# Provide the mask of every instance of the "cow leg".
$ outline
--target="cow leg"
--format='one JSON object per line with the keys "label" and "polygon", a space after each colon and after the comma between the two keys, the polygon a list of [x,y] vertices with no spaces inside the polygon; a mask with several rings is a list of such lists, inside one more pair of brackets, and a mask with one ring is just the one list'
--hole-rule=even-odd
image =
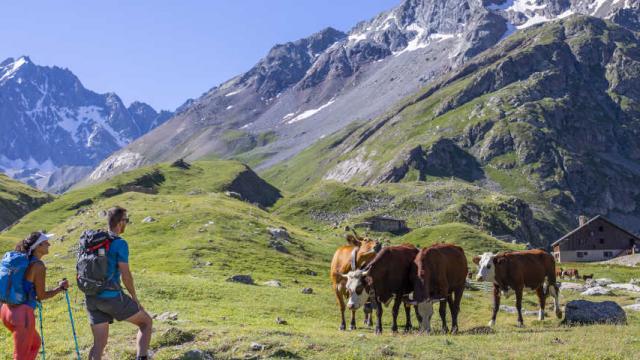
{"label": "cow leg", "polygon": [[400,296],[396,296],[394,300],[394,303],[392,309],[392,326],[391,328],[392,332],[397,333],[398,329],[397,323],[397,319],[399,311],[399,307],[400,307],[402,301]]}
{"label": "cow leg", "polygon": [[356,328],[356,319],[355,321],[356,315],[356,310],[352,310],[350,326],[350,330],[355,330]]}
{"label": "cow leg", "polygon": [[541,286],[536,289],[536,293],[539,301],[539,309],[538,320],[543,321],[544,319],[544,312],[545,308],[546,296],[544,292],[543,286]]}
{"label": "cow leg", "polygon": [[404,304],[405,313],[406,317],[405,330],[404,328],[405,333],[409,333],[412,329],[413,327],[411,319],[411,305],[407,304]]}
{"label": "cow leg", "polygon": [[440,301],[439,308],[439,313],[442,323],[442,331],[445,335],[449,332],[447,324],[446,318],[447,300],[445,299]]}
{"label": "cow leg", "polygon": [[346,329],[345,312],[346,307],[343,296],[340,290],[336,288],[335,293],[340,308],[341,316],[341,324],[339,330],[343,331]]}
{"label": "cow leg", "polygon": [[500,290],[498,286],[494,284],[493,297],[493,309],[491,321],[489,322],[488,326],[492,327],[495,326],[497,314],[499,309],[500,303]]}
{"label": "cow leg", "polygon": [[371,302],[367,302],[364,307],[364,309],[363,309],[365,314],[364,323],[365,326],[370,327],[372,326],[372,318],[373,306]]}
{"label": "cow leg", "polygon": [[516,305],[518,316],[518,327],[524,327],[523,319],[522,314],[522,303],[523,289],[521,288],[517,288],[516,290],[515,288],[516,300]]}
{"label": "cow leg", "polygon": [[423,318],[418,309],[418,305],[416,305],[414,306],[415,314],[419,324],[421,324]]}
{"label": "cow leg", "polygon": [[461,288],[454,291],[455,298],[450,295],[451,302],[449,303],[452,319],[452,324],[451,333],[456,334],[458,330],[458,316],[460,309],[460,305],[464,288]]}
{"label": "cow leg", "polygon": [[549,291],[552,296],[553,296],[554,300],[554,308],[557,318],[560,319],[562,318],[562,313],[559,302],[559,289],[556,283],[549,285]]}
{"label": "cow leg", "polygon": [[375,333],[379,335],[382,334],[382,318],[383,312],[382,303],[378,301],[377,300],[375,304],[376,308],[376,313],[377,317],[376,322]]}
{"label": "cow leg", "polygon": [[420,325],[420,331],[425,334],[429,335],[431,331],[430,321],[433,314],[433,303],[429,300],[422,302],[417,305],[417,311],[419,312],[422,319]]}

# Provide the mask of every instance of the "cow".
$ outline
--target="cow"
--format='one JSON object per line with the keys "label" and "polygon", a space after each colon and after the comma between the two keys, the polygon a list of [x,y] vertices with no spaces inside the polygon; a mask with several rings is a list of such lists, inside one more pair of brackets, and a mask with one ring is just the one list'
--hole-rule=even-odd
{"label": "cow", "polygon": [[420,329],[424,334],[429,334],[431,330],[430,321],[433,314],[433,302],[440,300],[439,312],[442,322],[442,333],[448,333],[446,318],[446,305],[449,304],[452,320],[451,333],[457,333],[458,329],[457,318],[459,313],[462,296],[465,286],[468,270],[467,261],[463,248],[450,244],[437,244],[420,250],[414,261],[411,273],[414,286],[414,301],[418,303],[418,311],[422,318]]}
{"label": "cow", "polygon": [[[382,305],[388,305],[392,298],[395,299],[392,309],[393,322],[391,330],[397,333],[397,318],[400,304],[406,300],[408,295],[413,292],[413,284],[411,283],[410,272],[414,260],[419,250],[413,245],[405,244],[403,245],[385,247],[381,250],[365,269],[352,271],[345,275],[347,279],[347,287],[350,295],[349,304],[364,304],[363,294],[371,295],[376,310],[377,320],[375,328],[375,334],[382,334],[382,316],[383,312]],[[405,312],[407,319],[405,326],[406,333],[412,329],[410,307],[405,304]]]}
{"label": "cow", "polygon": [[582,275],[583,282],[584,281],[591,279],[592,280],[594,275],[593,272],[592,274],[586,275]]}
{"label": "cow", "polygon": [[525,287],[535,290],[538,296],[540,308],[538,320],[543,320],[546,296],[550,293],[553,297],[556,316],[560,319],[562,315],[559,303],[559,287],[556,281],[555,272],[555,258],[540,249],[522,251],[505,252],[495,255],[491,253],[485,253],[481,256],[474,256],[473,261],[479,266],[477,280],[492,282],[494,286],[493,293],[493,312],[489,326],[494,326],[499,308],[501,292],[508,297],[508,289],[514,289],[516,296],[516,306],[518,314],[518,326],[524,326],[522,315],[522,294]]}
{"label": "cow", "polygon": [[[332,286],[341,312],[341,319],[340,330],[346,330],[345,315],[345,300],[348,296],[346,285],[346,279],[343,274],[361,267],[369,263],[380,249],[382,244],[378,241],[367,238],[363,238],[349,234],[347,238],[348,245],[338,248],[334,254],[331,265],[330,276],[332,282]],[[355,312],[360,306],[354,306],[350,303],[349,308],[352,312],[350,327],[351,330],[356,329]],[[365,325],[371,326],[371,306],[365,307]],[[363,298],[365,303],[368,299],[367,294]]]}
{"label": "cow", "polygon": [[563,277],[563,273],[564,271],[562,267],[555,269],[556,277],[556,279],[561,279]]}
{"label": "cow", "polygon": [[562,275],[563,279],[564,277],[573,278],[577,280],[579,279],[579,273],[577,269],[567,269],[563,271]]}

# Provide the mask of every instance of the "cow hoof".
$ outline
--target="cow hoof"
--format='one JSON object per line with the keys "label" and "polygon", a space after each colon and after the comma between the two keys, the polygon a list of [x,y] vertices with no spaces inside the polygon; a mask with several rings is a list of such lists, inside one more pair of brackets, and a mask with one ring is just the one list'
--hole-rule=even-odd
{"label": "cow hoof", "polygon": [[345,331],[346,327],[343,323],[341,326],[340,324],[339,330],[341,331]]}
{"label": "cow hoof", "polygon": [[555,313],[557,314],[556,315],[558,319],[562,319],[562,312],[560,311]]}
{"label": "cow hoof", "polygon": [[375,330],[375,334],[378,335],[382,335],[382,329],[376,328]]}
{"label": "cow hoof", "polygon": [[458,327],[452,327],[451,332],[451,334],[457,334],[458,332]]}
{"label": "cow hoof", "polygon": [[520,322],[515,326],[519,328],[523,328],[525,327],[523,323]]}
{"label": "cow hoof", "polygon": [[494,327],[496,323],[495,320],[491,320],[488,324],[489,327]]}
{"label": "cow hoof", "polygon": [[351,331],[356,330],[356,326],[354,325],[350,325],[350,329]]}
{"label": "cow hoof", "polygon": [[447,334],[449,333],[449,329],[446,327],[442,327],[442,329],[441,329],[443,334]]}

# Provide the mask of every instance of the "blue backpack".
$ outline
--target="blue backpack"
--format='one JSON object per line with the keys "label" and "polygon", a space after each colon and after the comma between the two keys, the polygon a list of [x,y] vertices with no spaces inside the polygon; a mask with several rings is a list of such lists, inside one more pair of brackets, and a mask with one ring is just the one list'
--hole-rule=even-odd
{"label": "blue backpack", "polygon": [[24,253],[13,251],[9,251],[3,257],[0,266],[0,302],[15,305],[23,304],[28,300],[28,296],[24,290],[23,284],[25,273],[30,263],[29,257]]}

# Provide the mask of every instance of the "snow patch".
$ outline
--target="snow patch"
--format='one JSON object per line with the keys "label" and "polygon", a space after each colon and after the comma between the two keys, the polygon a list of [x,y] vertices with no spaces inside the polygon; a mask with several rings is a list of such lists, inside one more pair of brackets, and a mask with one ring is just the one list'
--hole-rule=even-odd
{"label": "snow patch", "polygon": [[225,94],[225,97],[228,97],[236,95],[242,92],[245,89],[242,89],[235,91]]}
{"label": "snow patch", "polygon": [[348,37],[348,41],[357,43],[358,42],[366,39],[367,38],[367,34],[365,33],[362,33],[358,34],[353,34]]}
{"label": "snow patch", "polygon": [[245,125],[240,128],[241,129],[246,129],[250,127],[250,125],[251,127],[253,123],[249,123]]}
{"label": "snow patch", "polygon": [[283,118],[284,122],[285,121],[295,116],[295,111],[294,113],[290,113],[285,115]]}
{"label": "snow patch", "polygon": [[2,69],[6,71],[0,78],[0,82],[4,80],[6,80],[12,78],[19,69],[21,67],[28,62],[26,60],[24,57],[22,57],[15,61],[11,64],[7,65]]}
{"label": "snow patch", "polygon": [[543,23],[551,20],[553,19],[549,19],[544,16],[537,14],[533,16],[528,18],[528,20],[524,23],[515,27],[518,29],[523,29],[532,26],[536,24]]}
{"label": "snow patch", "polygon": [[438,41],[438,42],[442,41],[456,37],[456,34],[448,34],[438,33],[434,33],[429,35],[429,39],[432,40]]}
{"label": "snow patch", "polygon": [[406,27],[404,31],[412,31],[417,33],[415,36],[408,44],[404,49],[398,52],[394,53],[394,56],[399,56],[404,53],[409,52],[415,51],[419,49],[424,48],[428,46],[428,42],[424,42],[422,38],[427,29],[425,29],[420,27],[414,23]]}
{"label": "snow patch", "polygon": [[287,122],[287,124],[292,124],[299,121],[306,119],[312,116],[333,104],[336,101],[333,99],[318,108],[305,111]]}
{"label": "snow patch", "polygon": [[232,105],[230,105],[226,107],[226,110],[229,110],[233,108],[235,106]]}

